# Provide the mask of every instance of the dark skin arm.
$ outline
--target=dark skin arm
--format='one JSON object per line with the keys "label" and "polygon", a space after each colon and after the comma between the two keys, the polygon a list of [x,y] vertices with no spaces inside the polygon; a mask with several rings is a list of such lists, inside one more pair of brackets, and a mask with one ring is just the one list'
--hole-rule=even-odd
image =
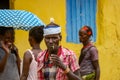
{"label": "dark skin arm", "polygon": [[16,56],[17,60],[18,61],[16,61],[19,73],[20,76],[20,66],[21,60],[19,56],[20,55]]}
{"label": "dark skin arm", "polygon": [[23,66],[22,75],[20,79],[21,80],[27,80],[28,75],[29,71],[29,67],[32,60],[32,58],[31,54],[29,54],[28,50],[26,53],[25,51],[23,62]]}
{"label": "dark skin arm", "polygon": [[96,61],[94,61],[92,62],[95,69],[95,74],[96,72],[95,76],[95,80],[99,80],[100,76],[100,69],[99,64],[97,59]]}
{"label": "dark skin arm", "polygon": [[[55,65],[62,69],[64,72],[66,69],[66,65],[63,64],[63,63],[57,55],[51,55],[50,61],[51,60],[52,60],[54,64]],[[77,70],[73,73],[74,72],[70,71],[67,73],[65,74],[68,76],[69,80],[83,80],[80,78],[80,74],[79,70]]]}
{"label": "dark skin arm", "polygon": [[67,75],[69,79],[70,80],[82,80],[81,76],[80,78],[81,74],[80,76],[80,71],[78,70],[74,71],[76,72],[71,72],[71,70],[68,74],[67,72]]}
{"label": "dark skin arm", "polygon": [[9,49],[4,43],[3,41],[0,41],[0,43],[2,47],[1,47],[5,52],[6,53],[0,62],[0,72],[3,72],[7,61],[7,59],[9,55],[10,50]]}
{"label": "dark skin arm", "polygon": [[[94,65],[95,73],[95,80],[100,80],[100,70],[99,63],[98,59],[96,59],[92,61],[93,67]],[[91,56],[91,60],[92,59],[96,58],[94,57],[98,55],[94,55],[99,53],[98,52],[97,49],[93,47],[93,48],[90,49]],[[94,53],[94,54],[93,55],[93,53]]]}

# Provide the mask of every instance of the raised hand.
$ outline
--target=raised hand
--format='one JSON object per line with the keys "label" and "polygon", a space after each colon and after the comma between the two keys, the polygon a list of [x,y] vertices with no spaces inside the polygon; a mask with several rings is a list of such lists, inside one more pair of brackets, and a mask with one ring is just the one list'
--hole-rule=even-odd
{"label": "raised hand", "polygon": [[18,49],[13,43],[10,48],[11,52],[12,53],[14,53],[17,57],[18,55]]}
{"label": "raised hand", "polygon": [[53,63],[53,64],[57,66],[63,70],[67,69],[66,68],[66,65],[64,65],[60,58],[56,55],[55,54],[51,54],[50,59]]}
{"label": "raised hand", "polygon": [[8,55],[10,52],[9,46],[10,48],[11,44],[12,43],[5,43],[4,41],[0,41],[1,47],[2,48],[3,48]]}

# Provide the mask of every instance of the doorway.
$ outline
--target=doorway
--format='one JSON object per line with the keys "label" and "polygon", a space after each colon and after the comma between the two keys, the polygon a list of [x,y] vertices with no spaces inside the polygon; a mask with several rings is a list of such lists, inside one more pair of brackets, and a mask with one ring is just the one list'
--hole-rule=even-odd
{"label": "doorway", "polygon": [[0,0],[0,9],[10,9],[9,0]]}

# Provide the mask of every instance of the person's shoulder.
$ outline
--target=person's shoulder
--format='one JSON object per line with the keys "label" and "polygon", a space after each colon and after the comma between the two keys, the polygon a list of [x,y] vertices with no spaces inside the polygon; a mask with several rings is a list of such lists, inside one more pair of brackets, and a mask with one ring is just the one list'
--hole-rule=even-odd
{"label": "person's shoulder", "polygon": [[28,49],[23,53],[25,54],[29,54],[31,50],[29,49]]}
{"label": "person's shoulder", "polygon": [[92,50],[97,50],[97,47],[95,45],[91,45],[89,48],[90,52]]}
{"label": "person's shoulder", "polygon": [[75,54],[73,50],[71,50],[65,47],[62,47],[62,52],[63,50],[64,54],[69,55],[74,55]]}
{"label": "person's shoulder", "polygon": [[38,56],[39,58],[44,56],[47,50],[42,50],[42,51],[38,53]]}
{"label": "person's shoulder", "polygon": [[27,49],[24,53],[24,57],[32,57],[31,53],[33,52],[29,49]]}
{"label": "person's shoulder", "polygon": [[43,50],[38,53],[41,54],[41,55],[45,53],[46,53],[47,50]]}
{"label": "person's shoulder", "polygon": [[98,53],[98,50],[96,46],[94,45],[93,45],[89,47],[88,51],[93,54],[96,53]]}

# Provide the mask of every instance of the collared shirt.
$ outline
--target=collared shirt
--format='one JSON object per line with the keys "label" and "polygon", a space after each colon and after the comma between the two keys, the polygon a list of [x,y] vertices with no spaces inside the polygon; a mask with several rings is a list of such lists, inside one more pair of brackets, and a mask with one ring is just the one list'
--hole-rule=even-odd
{"label": "collared shirt", "polygon": [[[61,52],[60,50],[61,53],[59,57],[60,57],[60,58],[66,66],[68,66],[72,72],[73,72],[79,69],[80,68],[78,62],[77,58],[74,52],[68,49],[61,47],[60,46],[61,50],[60,48]],[[44,61],[45,55],[47,50],[46,50],[42,52],[38,55],[38,80],[45,80],[44,75],[44,73],[42,71],[44,67]],[[57,66],[56,75],[56,79],[54,80],[68,80],[67,76],[64,72],[63,70],[58,67]]]}

